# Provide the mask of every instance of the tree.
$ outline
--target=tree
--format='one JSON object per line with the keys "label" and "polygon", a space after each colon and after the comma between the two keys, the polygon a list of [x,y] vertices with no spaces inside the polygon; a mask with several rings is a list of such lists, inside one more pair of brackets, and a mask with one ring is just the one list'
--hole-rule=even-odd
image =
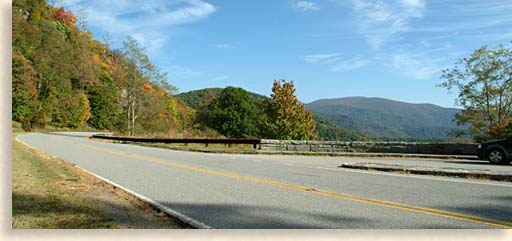
{"label": "tree", "polygon": [[12,117],[13,119],[22,123],[24,129],[29,129],[32,127],[32,123],[35,116],[34,114],[38,106],[37,99],[38,93],[34,81],[36,72],[28,60],[21,54],[17,52],[13,52],[12,59]]}
{"label": "tree", "polygon": [[241,88],[232,87],[228,87],[223,89],[218,98],[214,99],[209,105],[202,109],[198,115],[198,121],[204,125],[217,131],[223,135],[231,138],[254,137],[256,134],[256,106],[252,100],[251,96],[248,92]]}
{"label": "tree", "polygon": [[[128,135],[134,135],[137,119],[143,114],[147,115],[143,120],[152,121],[154,116],[154,111],[143,110],[143,108],[154,108],[157,106],[166,106],[164,105],[156,105],[161,101],[155,102],[155,97],[151,95],[152,89],[157,88],[165,90],[168,94],[177,88],[167,83],[167,73],[162,73],[160,69],[151,63],[148,56],[145,53],[145,49],[139,45],[133,37],[128,36],[124,43],[124,62],[122,71],[125,75],[122,80],[122,87],[124,103],[126,111],[127,121],[127,129]],[[148,126],[145,124],[140,124],[141,127]]]}
{"label": "tree", "polygon": [[88,121],[91,116],[90,107],[90,103],[86,95],[83,91],[79,91],[75,90],[72,94],[68,96],[66,102],[64,102],[66,106],[65,105],[67,111],[63,113],[65,126],[73,128],[79,127],[84,125]]}
{"label": "tree", "polygon": [[102,72],[99,77],[99,83],[87,89],[90,103],[91,113],[91,117],[88,122],[94,127],[100,129],[112,129],[117,126],[121,113],[120,105],[119,100],[119,95],[111,77],[108,73]]}
{"label": "tree", "polygon": [[501,45],[499,45],[494,48],[490,49],[484,46],[474,51],[469,57],[458,60],[453,68],[444,70],[442,77],[447,80],[439,85],[450,90],[456,88],[459,93],[455,102],[464,108],[456,117],[458,124],[470,124],[469,133],[474,135],[475,139],[479,141],[490,139],[502,138],[511,134],[509,126],[510,124],[512,101],[512,50]]}
{"label": "tree", "polygon": [[266,138],[292,140],[312,140],[317,138],[316,125],[313,119],[313,114],[305,109],[304,104],[299,101],[294,94],[295,92],[293,81],[287,82],[284,80],[275,80],[273,85],[271,97],[274,98],[272,102],[268,101],[264,104],[265,112],[260,118],[259,125],[260,136]]}

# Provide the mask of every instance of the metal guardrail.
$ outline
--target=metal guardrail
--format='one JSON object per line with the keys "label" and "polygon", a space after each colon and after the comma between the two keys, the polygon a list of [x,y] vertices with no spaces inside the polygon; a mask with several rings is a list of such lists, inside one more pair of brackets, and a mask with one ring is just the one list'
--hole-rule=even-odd
{"label": "metal guardrail", "polygon": [[235,138],[227,139],[221,139],[199,138],[189,138],[185,139],[177,138],[153,138],[131,137],[110,136],[104,135],[100,135],[96,134],[91,136],[94,138],[111,140],[133,142],[158,143],[178,143],[187,144],[191,143],[204,144],[207,146],[209,144],[229,144],[227,145],[236,144],[252,144],[255,150],[258,144],[262,144],[260,139],[239,139]]}

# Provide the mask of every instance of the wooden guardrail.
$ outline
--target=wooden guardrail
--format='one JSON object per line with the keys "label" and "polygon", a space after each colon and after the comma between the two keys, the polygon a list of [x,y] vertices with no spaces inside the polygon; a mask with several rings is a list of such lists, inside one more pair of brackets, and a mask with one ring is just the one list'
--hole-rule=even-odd
{"label": "wooden guardrail", "polygon": [[257,149],[259,144],[261,144],[261,139],[243,139],[233,138],[227,139],[193,138],[188,138],[184,139],[180,138],[153,138],[131,137],[110,136],[104,135],[100,135],[96,134],[91,137],[94,138],[111,140],[133,142],[156,143],[180,143],[184,144],[195,143],[208,145],[209,144],[229,144],[227,145],[236,144],[252,144],[255,150]]}

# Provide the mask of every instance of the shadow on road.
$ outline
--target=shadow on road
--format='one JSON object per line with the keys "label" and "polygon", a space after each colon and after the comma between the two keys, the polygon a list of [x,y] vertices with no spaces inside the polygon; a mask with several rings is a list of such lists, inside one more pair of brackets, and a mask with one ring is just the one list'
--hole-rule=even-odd
{"label": "shadow on road", "polygon": [[[166,206],[206,223],[214,228],[258,229],[315,229],[338,228],[367,228],[373,222],[371,219],[355,217],[348,217],[326,214],[320,214],[305,210],[300,212],[279,208],[260,206],[223,204],[197,204],[175,203],[162,203]],[[219,219],[223,221],[218,222]]]}
{"label": "shadow on road", "polygon": [[512,222],[512,195],[506,195],[502,196],[489,196],[479,200],[481,204],[470,206],[471,205],[461,207],[445,206],[438,206],[433,208],[444,210],[467,214],[476,216],[483,217],[500,220],[508,222]]}

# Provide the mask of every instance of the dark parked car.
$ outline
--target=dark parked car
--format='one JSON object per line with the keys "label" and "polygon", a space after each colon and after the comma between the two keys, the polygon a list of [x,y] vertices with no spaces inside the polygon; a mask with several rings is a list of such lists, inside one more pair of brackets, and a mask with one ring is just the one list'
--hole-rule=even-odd
{"label": "dark parked car", "polygon": [[492,163],[497,163],[495,164],[502,163],[500,164],[509,163],[512,159],[512,137],[505,139],[495,140],[484,142],[479,145],[478,155],[480,159],[485,159]]}

